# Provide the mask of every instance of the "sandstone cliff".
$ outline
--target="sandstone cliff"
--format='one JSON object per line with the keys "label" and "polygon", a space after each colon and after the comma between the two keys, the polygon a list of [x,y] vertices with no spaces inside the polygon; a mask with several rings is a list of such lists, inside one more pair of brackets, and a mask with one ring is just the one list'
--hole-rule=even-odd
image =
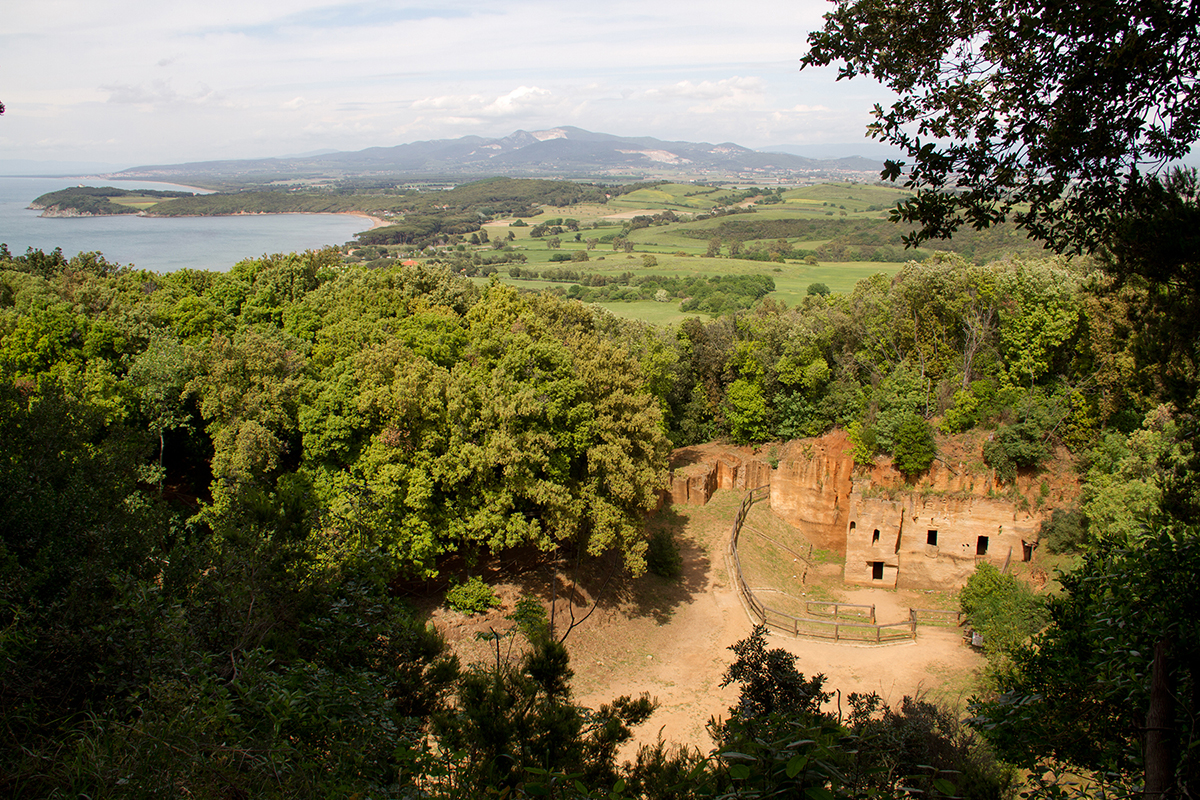
{"label": "sandstone cliff", "polygon": [[835,431],[824,436],[754,449],[714,443],[680,449],[673,454],[669,500],[679,504],[704,504],[716,489],[748,490],[769,483],[771,509],[816,547],[838,553],[845,559],[845,577],[848,582],[911,588],[952,588],[962,584],[982,559],[1000,566],[1012,560],[1029,560],[1035,548],[1042,515],[1028,497],[1064,501],[1072,494],[1073,480],[1059,481],[1052,492],[1045,477],[1026,475],[1013,487],[999,486],[980,461],[981,436],[953,438],[939,443],[942,456],[917,482],[908,485],[885,458],[868,469],[854,466],[851,442],[843,431]]}

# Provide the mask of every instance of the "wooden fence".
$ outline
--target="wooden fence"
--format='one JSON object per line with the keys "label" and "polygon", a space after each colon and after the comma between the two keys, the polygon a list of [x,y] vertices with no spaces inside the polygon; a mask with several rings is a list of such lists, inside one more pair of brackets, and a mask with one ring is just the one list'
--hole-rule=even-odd
{"label": "wooden fence", "polygon": [[879,624],[876,620],[874,605],[844,603],[810,600],[804,602],[806,617],[799,617],[768,606],[759,595],[775,592],[788,594],[779,590],[752,590],[744,578],[738,553],[739,540],[747,514],[754,503],[769,496],[769,484],[752,489],[746,493],[735,517],[731,533],[729,555],[738,591],[755,617],[773,630],[794,635],[830,639],[834,641],[878,644],[915,639],[918,624],[960,624],[960,612],[935,609],[909,609],[908,619],[901,622]]}
{"label": "wooden fence", "polygon": [[956,626],[960,625],[963,621],[963,615],[961,611],[941,609],[930,609],[910,608],[910,614],[918,624]]}

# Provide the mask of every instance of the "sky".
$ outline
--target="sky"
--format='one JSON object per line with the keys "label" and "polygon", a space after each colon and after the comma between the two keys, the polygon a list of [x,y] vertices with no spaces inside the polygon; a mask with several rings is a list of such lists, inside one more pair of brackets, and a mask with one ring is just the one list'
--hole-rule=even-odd
{"label": "sky", "polygon": [[0,119],[0,160],[103,162],[117,167],[301,154],[323,150],[351,150],[470,135],[491,137],[568,125],[610,134],[758,147],[850,142],[871,154],[864,132],[873,103],[888,101],[882,89],[867,79],[837,82],[834,69],[798,72],[808,32],[818,27],[829,6],[824,0],[545,2],[541,0],[494,2],[379,0],[209,0],[181,3],[152,0],[40,0],[6,4],[0,36],[0,99],[8,109]]}

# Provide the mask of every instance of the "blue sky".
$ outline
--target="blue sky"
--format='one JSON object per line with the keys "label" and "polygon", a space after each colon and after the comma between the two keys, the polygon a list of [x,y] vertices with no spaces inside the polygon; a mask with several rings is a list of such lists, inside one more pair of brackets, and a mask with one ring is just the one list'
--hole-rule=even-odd
{"label": "blue sky", "polygon": [[0,98],[9,110],[0,120],[0,159],[87,160],[124,166],[292,154],[324,149],[351,150],[472,134],[488,136],[567,125],[613,134],[760,146],[861,142],[872,104],[887,97],[869,80],[836,83],[832,70],[798,73],[806,38],[828,7],[824,0],[606,2],[592,4],[519,0],[504,3],[293,0],[266,3],[226,0],[179,4],[160,0],[40,0],[8,4],[0,37]]}

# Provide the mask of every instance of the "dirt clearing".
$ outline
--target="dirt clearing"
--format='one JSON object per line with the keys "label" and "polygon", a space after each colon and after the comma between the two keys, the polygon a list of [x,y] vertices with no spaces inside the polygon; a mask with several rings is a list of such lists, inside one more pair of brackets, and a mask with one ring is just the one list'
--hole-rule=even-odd
{"label": "dirt clearing", "polygon": [[[622,695],[648,692],[660,706],[636,734],[639,742],[652,742],[661,734],[663,740],[690,744],[706,751],[711,745],[705,726],[710,717],[723,715],[736,697],[736,687],[720,688],[721,677],[733,655],[727,647],[749,635],[754,625],[730,581],[725,551],[731,526],[742,492],[718,491],[706,506],[667,506],[650,523],[673,531],[683,557],[683,575],[673,582],[651,575],[615,586],[594,573],[581,581],[573,597],[576,620],[589,610],[593,596],[601,599],[594,613],[570,632],[567,643],[572,659],[575,700],[592,708]],[[964,700],[984,659],[962,644],[959,628],[920,627],[917,641],[883,646],[858,646],[771,634],[770,644],[797,654],[800,672],[826,675],[826,688],[845,696],[851,692],[875,692],[890,704],[919,691],[954,704]],[[475,632],[512,627],[504,618],[522,593],[532,593],[548,603],[552,590],[545,571],[532,570],[516,580],[506,580],[497,587],[505,605],[491,614],[470,617],[438,608],[431,616],[465,661],[496,658],[490,644],[476,640]],[[879,622],[907,620],[907,608],[945,606],[948,599],[925,593],[842,586],[840,565],[828,559],[811,571],[803,588],[819,598],[875,605]],[[556,627],[561,633],[570,621],[565,600],[571,592],[570,576],[559,577]],[[766,502],[753,510],[758,525],[776,527]]]}

